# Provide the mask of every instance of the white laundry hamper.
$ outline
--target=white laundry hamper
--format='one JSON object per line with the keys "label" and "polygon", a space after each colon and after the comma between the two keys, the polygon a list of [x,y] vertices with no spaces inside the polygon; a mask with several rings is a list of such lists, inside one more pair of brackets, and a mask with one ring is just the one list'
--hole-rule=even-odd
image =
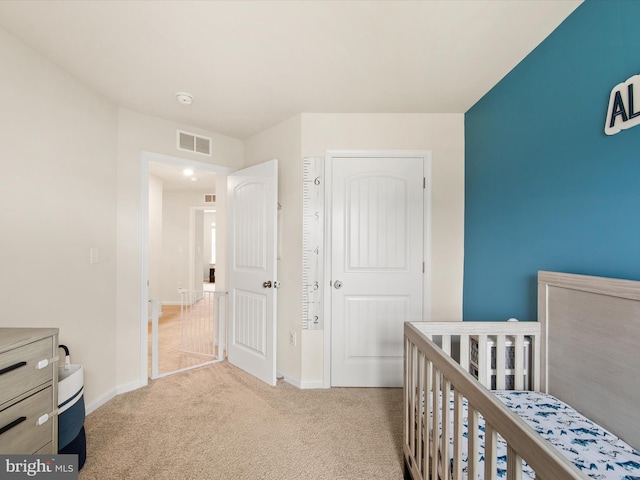
{"label": "white laundry hamper", "polygon": [[58,366],[58,454],[78,454],[78,468],[81,469],[86,459],[86,437],[84,429],[85,412],[84,395],[84,374],[82,365],[70,363],[69,349],[64,345],[58,345],[66,353],[64,366]]}

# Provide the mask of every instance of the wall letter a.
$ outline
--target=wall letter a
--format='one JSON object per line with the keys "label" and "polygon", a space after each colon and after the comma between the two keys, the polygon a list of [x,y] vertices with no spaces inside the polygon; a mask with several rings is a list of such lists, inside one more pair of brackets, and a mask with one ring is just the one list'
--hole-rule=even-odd
{"label": "wall letter a", "polygon": [[[640,125],[640,111],[635,111],[634,99],[634,93],[640,93],[640,74],[629,78],[624,82],[618,84],[612,88],[609,95],[609,99],[604,126],[604,133],[607,135],[614,135],[625,129]],[[617,118],[621,116],[620,121],[616,122]],[[626,96],[622,96],[622,92],[626,92]]]}
{"label": "wall letter a", "polygon": [[610,121],[609,128],[612,128],[615,124],[616,117],[621,114],[623,122],[627,122],[628,118],[625,108],[625,106],[621,96],[620,91],[615,91],[615,97],[614,101],[610,115]]}

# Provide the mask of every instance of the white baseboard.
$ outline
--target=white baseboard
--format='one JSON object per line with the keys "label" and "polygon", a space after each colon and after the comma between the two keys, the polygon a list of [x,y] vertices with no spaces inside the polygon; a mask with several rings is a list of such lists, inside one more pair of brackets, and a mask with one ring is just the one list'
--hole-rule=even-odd
{"label": "white baseboard", "polygon": [[109,391],[101,396],[97,399],[90,403],[85,406],[85,410],[87,415],[91,413],[99,408],[114,398],[118,395],[132,391],[145,386],[138,381],[127,384],[119,386],[114,389]]}
{"label": "white baseboard", "polygon": [[301,382],[300,388],[303,389],[323,389],[328,388],[330,387],[325,387],[324,382],[322,381],[309,381],[305,382]]}
{"label": "white baseboard", "polygon": [[87,415],[91,414],[92,412],[96,410],[100,407],[105,404],[116,396],[116,391],[115,389],[106,393],[91,403],[86,405],[85,410]]}
{"label": "white baseboard", "polygon": [[278,371],[276,371],[276,376],[278,379],[282,379],[286,382],[298,388],[301,388],[301,384],[299,379],[294,378],[282,372]]}
{"label": "white baseboard", "polygon": [[277,378],[281,378],[288,383],[300,389],[316,389],[325,388],[323,381],[310,381],[312,382],[307,381],[303,382],[296,378],[294,378],[282,372],[278,371],[276,372]]}
{"label": "white baseboard", "polygon": [[146,383],[143,384],[143,383],[139,381],[135,381],[133,382],[128,383],[130,384],[121,385],[116,388],[116,394],[118,395],[129,392],[135,390],[144,386],[146,386]]}

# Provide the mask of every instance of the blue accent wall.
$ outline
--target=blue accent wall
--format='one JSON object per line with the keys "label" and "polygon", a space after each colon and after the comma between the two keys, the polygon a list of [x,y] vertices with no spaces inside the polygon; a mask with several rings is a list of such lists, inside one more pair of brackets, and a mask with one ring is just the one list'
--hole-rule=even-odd
{"label": "blue accent wall", "polygon": [[537,319],[537,271],[546,270],[640,280],[640,125],[607,137],[604,128],[610,92],[614,86],[640,73],[640,0],[587,0],[510,73],[465,114],[465,249],[463,301],[464,320],[502,320],[511,317],[527,320]]}

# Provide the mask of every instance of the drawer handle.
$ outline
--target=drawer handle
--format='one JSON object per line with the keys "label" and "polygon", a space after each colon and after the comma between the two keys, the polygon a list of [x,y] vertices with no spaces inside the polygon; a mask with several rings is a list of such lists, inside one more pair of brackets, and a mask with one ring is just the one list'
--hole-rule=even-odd
{"label": "drawer handle", "polygon": [[26,365],[27,365],[27,361],[23,361],[7,367],[0,370],[0,375],[2,375]]}
{"label": "drawer handle", "polygon": [[26,416],[25,418],[24,416],[17,419],[12,422],[1,428],[0,429],[0,435],[12,429],[13,428],[26,420]]}

